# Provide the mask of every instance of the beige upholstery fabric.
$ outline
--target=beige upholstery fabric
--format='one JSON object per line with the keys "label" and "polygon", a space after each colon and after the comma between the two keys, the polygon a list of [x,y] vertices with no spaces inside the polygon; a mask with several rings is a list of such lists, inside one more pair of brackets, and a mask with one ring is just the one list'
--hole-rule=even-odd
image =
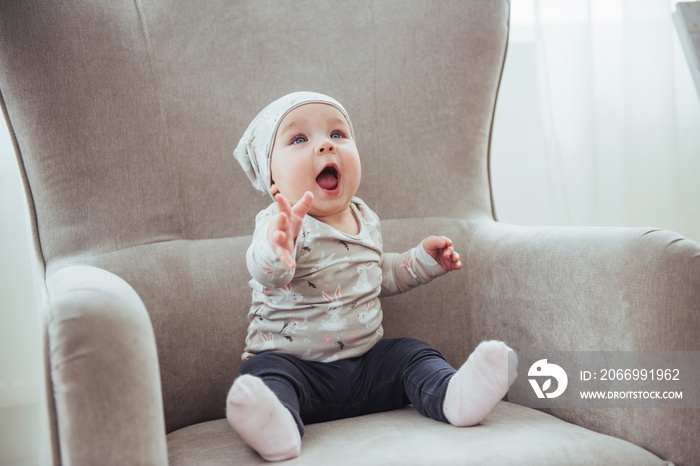
{"label": "beige upholstery fabric", "polygon": [[[364,169],[359,195],[381,216],[386,250],[405,250],[427,234],[449,234],[462,256],[466,269],[384,303],[386,335],[419,337],[440,349],[453,364],[460,364],[482,338],[501,338],[517,350],[700,350],[696,334],[700,323],[700,246],[668,232],[645,229],[579,228],[522,228],[494,222],[488,167],[491,126],[507,44],[509,3],[504,0],[384,0],[380,1],[258,0],[47,1],[0,3],[0,86],[3,108],[15,141],[31,211],[38,257],[46,272],[47,299],[45,326],[55,463],[98,464],[164,464],[168,454],[193,461],[197,451],[209,459],[224,451],[249,454],[222,426],[225,396],[239,366],[250,296],[244,258],[256,214],[270,199],[253,190],[231,153],[246,126],[264,104],[291,91],[310,88],[341,100],[353,119]],[[406,436],[440,439],[439,449],[464,458],[520,458],[524,464],[559,454],[619,464],[645,452],[620,440],[612,450],[606,448],[611,439],[560,422],[542,430],[547,436],[572,428],[564,454],[557,443],[527,441],[528,450],[514,450],[544,418],[537,412],[498,409],[498,421],[464,432],[412,418]],[[554,416],[631,442],[680,465],[700,457],[700,445],[693,437],[700,427],[699,410],[576,410],[555,411]],[[436,453],[402,449],[402,435],[382,433],[380,422],[399,422],[409,411],[346,421],[330,428],[311,427],[303,449],[310,455],[331,455],[347,425],[356,433],[370,428],[404,464]],[[352,451],[367,463],[374,451]],[[215,431],[207,444],[198,444],[197,437]],[[474,446],[468,451],[459,446],[463,440]]]}
{"label": "beige upholstery fabric", "polygon": [[[308,465],[419,465],[517,465],[521,466],[619,464],[643,466],[664,464],[656,456],[625,441],[592,432],[537,411],[501,402],[483,423],[474,428],[458,429],[423,417],[410,407],[395,411],[309,426],[303,442],[301,457],[288,463]],[[169,458],[171,466],[180,466],[248,464],[265,464],[263,460],[232,433],[225,419],[198,424],[168,435]]]}

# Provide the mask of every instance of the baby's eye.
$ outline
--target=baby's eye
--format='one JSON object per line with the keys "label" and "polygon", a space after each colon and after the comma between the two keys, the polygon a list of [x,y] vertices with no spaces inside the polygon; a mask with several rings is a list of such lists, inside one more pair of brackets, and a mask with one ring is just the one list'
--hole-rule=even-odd
{"label": "baby's eye", "polygon": [[340,131],[335,131],[331,133],[331,138],[341,138],[345,137],[344,133]]}
{"label": "baby's eye", "polygon": [[293,138],[292,139],[292,144],[299,144],[307,141],[307,139],[305,136],[301,135],[298,135]]}

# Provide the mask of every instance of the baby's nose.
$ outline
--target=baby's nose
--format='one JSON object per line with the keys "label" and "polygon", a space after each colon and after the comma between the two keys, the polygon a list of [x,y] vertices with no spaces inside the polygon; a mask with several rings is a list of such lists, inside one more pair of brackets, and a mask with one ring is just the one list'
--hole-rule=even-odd
{"label": "baby's nose", "polygon": [[317,154],[319,155],[323,155],[330,152],[330,153],[334,152],[335,148],[334,144],[329,141],[325,141],[323,142],[317,146]]}

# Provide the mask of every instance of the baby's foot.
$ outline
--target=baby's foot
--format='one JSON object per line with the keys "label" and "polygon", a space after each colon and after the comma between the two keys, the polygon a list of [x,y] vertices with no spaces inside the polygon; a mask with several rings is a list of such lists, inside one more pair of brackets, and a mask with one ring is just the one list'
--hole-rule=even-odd
{"label": "baby's foot", "polygon": [[235,380],[227,398],[227,418],[230,425],[241,437],[246,443],[254,449],[267,461],[281,461],[295,458],[300,455],[301,439],[298,428],[290,411],[284,407],[276,396],[264,383],[260,378],[249,375],[242,375]]}
{"label": "baby's foot", "polygon": [[[468,359],[449,382],[443,406],[443,412],[449,422],[453,425],[462,427],[475,425],[482,421],[498,402],[503,398],[516,376],[517,358],[509,371],[508,355],[510,348],[501,341],[486,341],[480,343]],[[511,353],[511,357],[515,357],[515,353]]]}

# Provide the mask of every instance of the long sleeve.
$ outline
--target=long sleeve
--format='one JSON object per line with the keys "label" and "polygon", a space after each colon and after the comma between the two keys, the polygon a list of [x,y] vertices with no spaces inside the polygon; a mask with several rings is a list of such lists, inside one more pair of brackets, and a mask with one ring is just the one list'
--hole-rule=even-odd
{"label": "long sleeve", "polygon": [[381,296],[389,296],[407,291],[420,285],[425,284],[438,277],[447,273],[425,250],[421,242],[419,245],[403,253],[384,253],[380,264],[383,276]]}
{"label": "long sleeve", "polygon": [[[246,258],[247,267],[253,279],[266,288],[281,288],[288,284],[294,276],[294,271],[288,267],[278,259],[269,243],[268,236],[268,230],[270,223],[276,214],[276,206],[273,206],[260,212],[256,217],[256,225],[251,244],[247,251]],[[296,254],[296,243],[295,249],[292,253],[293,258]]]}

